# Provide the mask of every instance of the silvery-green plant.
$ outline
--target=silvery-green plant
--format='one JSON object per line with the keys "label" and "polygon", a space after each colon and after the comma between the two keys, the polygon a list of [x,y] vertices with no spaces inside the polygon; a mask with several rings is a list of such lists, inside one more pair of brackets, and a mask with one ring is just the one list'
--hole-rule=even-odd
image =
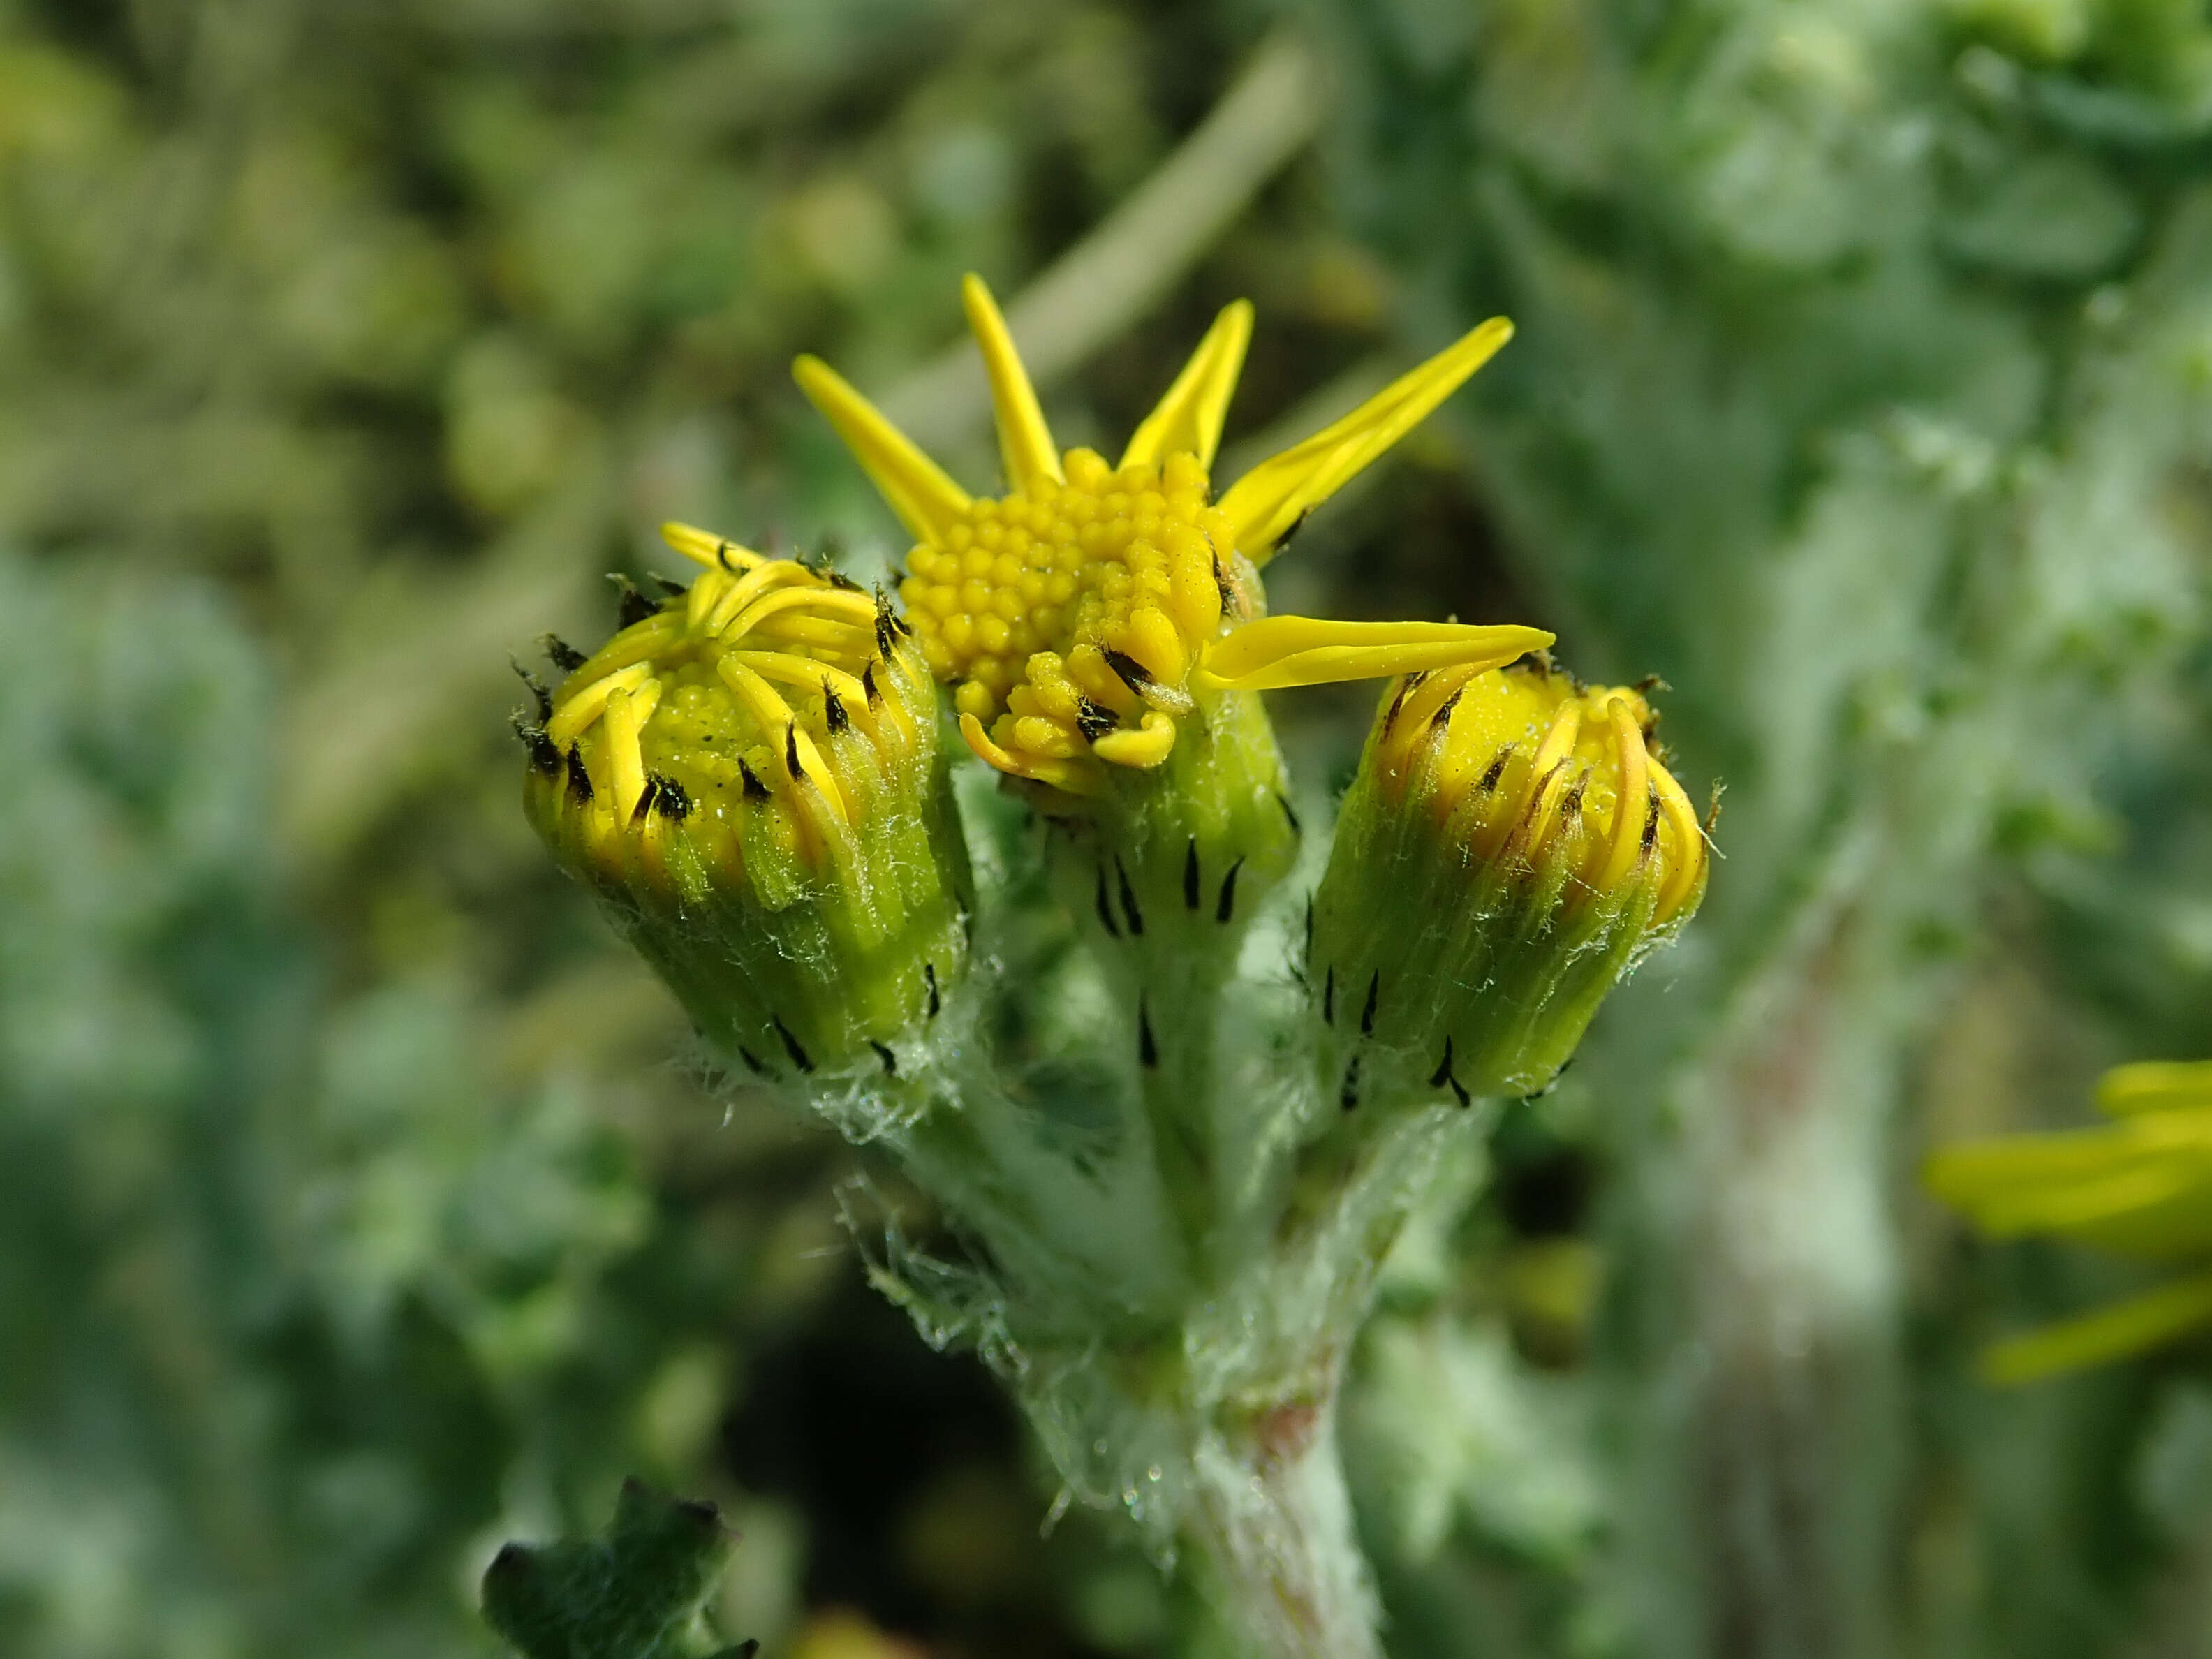
{"label": "silvery-green plant", "polygon": [[[1402,436],[1505,342],[1510,327],[1487,322],[1326,430],[1214,491],[1209,471],[1251,325],[1249,306],[1228,307],[1118,461],[1055,446],[988,292],[970,278],[966,301],[989,374],[1010,489],[973,499],[823,363],[802,358],[797,374],[915,537],[896,605],[818,568],[674,526],[666,538],[702,568],[690,586],[629,601],[623,630],[589,659],[552,643],[567,680],[523,718],[529,812],[544,840],[685,1003],[710,1048],[881,1152],[944,1208],[961,1252],[927,1256],[891,1233],[875,1276],[933,1340],[974,1345],[1018,1394],[1072,1501],[1125,1508],[1158,1559],[1184,1561],[1223,1640],[1253,1653],[1346,1659],[1376,1651],[1375,1607],[1352,1533],[1334,1434],[1339,1386],[1384,1257],[1451,1142],[1557,1076],[1605,993],[1694,911],[1706,882],[1705,829],[1658,755],[1641,693],[1581,686],[1541,655],[1552,636],[1518,625],[1346,622],[1267,614],[1261,570],[1309,511]],[[1373,731],[1329,849],[1299,820],[1261,690],[1387,676]],[[940,741],[936,681],[943,683],[969,759]]]}

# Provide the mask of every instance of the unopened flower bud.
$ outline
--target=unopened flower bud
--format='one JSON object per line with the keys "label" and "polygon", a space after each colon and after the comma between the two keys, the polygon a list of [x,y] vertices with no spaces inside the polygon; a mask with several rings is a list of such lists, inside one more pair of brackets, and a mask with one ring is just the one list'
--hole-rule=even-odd
{"label": "unopened flower bud", "polygon": [[686,526],[665,526],[671,545],[708,567],[692,585],[660,602],[628,598],[625,627],[588,659],[552,641],[555,663],[574,672],[519,727],[532,756],[525,799],[532,823],[560,862],[594,890],[618,927],[676,992],[709,1043],[749,1067],[785,1075],[896,1065],[896,1042],[933,1015],[964,962],[964,859],[948,805],[930,670],[888,602],[792,560],[769,559]]}
{"label": "unopened flower bud", "polygon": [[1652,712],[1638,690],[1583,687],[1540,659],[1495,671],[1451,670],[1400,678],[1387,694],[1342,811],[1331,861],[1314,902],[1309,974],[1325,1031],[1320,1054],[1348,1108],[1367,1097],[1525,1095],[1547,1086],[1572,1053],[1600,1002],[1648,948],[1680,928],[1702,897],[1707,871],[1705,836],[1683,791],[1651,750]]}

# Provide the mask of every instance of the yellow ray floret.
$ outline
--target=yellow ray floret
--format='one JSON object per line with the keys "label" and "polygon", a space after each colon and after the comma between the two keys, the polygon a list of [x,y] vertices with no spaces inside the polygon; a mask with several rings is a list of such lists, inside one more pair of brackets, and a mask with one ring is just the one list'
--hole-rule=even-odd
{"label": "yellow ray floret", "polygon": [[[1198,698],[1461,665],[1492,666],[1550,642],[1540,630],[1430,623],[1355,624],[1296,617],[1265,618],[1257,569],[1297,520],[1390,447],[1505,342],[1511,325],[1493,319],[1314,438],[1264,463],[1217,501],[1208,473],[1252,331],[1252,308],[1243,301],[1226,307],[1114,466],[1090,448],[1058,452],[1004,320],[984,283],[969,276],[963,299],[988,379],[1009,491],[1002,497],[972,499],[835,373],[813,357],[799,358],[793,373],[916,539],[899,592],[930,670],[951,686],[971,748],[998,769],[1074,793],[1095,793],[1105,765],[1145,769],[1173,753],[1178,722],[1199,713]],[[711,614],[724,616],[757,604],[718,593]],[[742,588],[760,573],[725,563]]]}
{"label": "yellow ray floret", "polygon": [[797,360],[793,371],[798,384],[833,426],[910,533],[926,541],[947,531],[969,505],[969,496],[946,474],[837,374],[818,359],[807,355]]}
{"label": "yellow ray floret", "polygon": [[1045,482],[1059,482],[1062,477],[1060,459],[1036,393],[993,297],[979,278],[971,274],[963,280],[963,295],[966,313],[982,354],[992,397],[1007,479],[1016,491],[1027,491]]}
{"label": "yellow ray floret", "polygon": [[1194,682],[1201,687],[1260,690],[1373,678],[1460,666],[1478,670],[1498,666],[1551,645],[1553,635],[1519,625],[1468,625],[1427,623],[1361,623],[1283,616],[1256,620],[1236,629],[1207,648]]}
{"label": "yellow ray floret", "polygon": [[1998,1385],[2019,1385],[2069,1371],[2130,1358],[2212,1322],[2212,1273],[2179,1280],[2088,1314],[1991,1345],[1980,1357],[1979,1369],[1984,1380]]}
{"label": "yellow ray floret", "polygon": [[1212,468],[1227,410],[1248,349],[1255,313],[1249,301],[1238,301],[1224,308],[1168,392],[1137,428],[1118,464],[1122,468],[1157,463],[1170,453],[1194,454],[1202,468]]}
{"label": "yellow ray floret", "polygon": [[[2212,1259],[2212,1065],[2154,1062],[2119,1066],[2106,1075],[2097,1092],[2097,1104],[2116,1121],[2091,1129],[2013,1135],[1943,1147],[1930,1156],[1923,1173],[1928,1188],[1994,1239],[2050,1235],[2155,1261]],[[1996,1345],[1984,1358],[1984,1372],[1996,1381],[2013,1382],[2131,1355],[2212,1321],[2212,1274],[2185,1279],[2094,1313]]]}
{"label": "yellow ray floret", "polygon": [[1220,506],[1237,528],[1240,549],[1257,564],[1264,564],[1279,541],[1305,515],[1395,444],[1511,338],[1513,325],[1503,318],[1488,320],[1322,432],[1256,466],[1221,497]]}

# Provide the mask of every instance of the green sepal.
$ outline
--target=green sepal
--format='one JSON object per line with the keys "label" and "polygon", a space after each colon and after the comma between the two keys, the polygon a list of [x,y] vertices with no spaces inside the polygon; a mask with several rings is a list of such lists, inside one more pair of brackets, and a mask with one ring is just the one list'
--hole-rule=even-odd
{"label": "green sepal", "polygon": [[1393,805],[1376,787],[1365,764],[1344,801],[1329,865],[1315,897],[1308,975],[1321,1026],[1315,1050],[1322,1087],[1337,1091],[1347,1109],[1364,1100],[1529,1095],[1547,1088],[1572,1054],[1603,999],[1648,950],[1678,931],[1682,917],[1655,928],[1659,876],[1649,867],[1611,891],[1593,890],[1553,842],[1529,852],[1512,845],[1491,860],[1474,858],[1462,823],[1437,824],[1423,805]]}

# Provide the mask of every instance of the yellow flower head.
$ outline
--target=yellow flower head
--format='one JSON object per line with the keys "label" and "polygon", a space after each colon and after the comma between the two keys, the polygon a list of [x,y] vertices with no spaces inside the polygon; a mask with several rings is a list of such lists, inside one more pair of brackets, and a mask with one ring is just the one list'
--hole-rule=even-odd
{"label": "yellow flower head", "polygon": [[889,608],[838,579],[787,559],[772,559],[689,526],[670,524],[662,533],[674,549],[708,566],[681,598],[652,609],[571,671],[551,700],[537,750],[549,793],[556,770],[583,844],[606,850],[659,820],[682,824],[703,856],[736,873],[744,865],[740,825],[750,813],[769,805],[792,853],[817,864],[850,835],[868,805],[874,773],[912,756],[930,702],[915,696],[915,654]]}
{"label": "yellow flower head", "polygon": [[[1924,1173],[1929,1188],[1994,1239],[2051,1235],[2149,1261],[2212,1260],[2212,1063],[2152,1063],[2122,1066],[2106,1074],[2096,1103],[2114,1121],[2108,1126],[2068,1132],[2020,1134],[1945,1147],[1930,1157]],[[1984,1357],[1984,1371],[1994,1382],[2013,1383],[2128,1357],[2212,1322],[2212,1271],[2203,1271],[2081,1317],[1995,1345]]]}
{"label": "yellow flower head", "polygon": [[556,858],[593,887],[623,929],[684,1000],[703,1032],[747,1064],[816,1068],[880,1058],[885,1044],[934,1006],[965,956],[959,891],[965,868],[952,851],[941,785],[934,688],[920,653],[890,606],[834,574],[751,551],[685,526],[664,526],[669,544],[707,568],[658,604],[630,592],[621,631],[588,659],[553,641],[549,647],[568,677],[520,726],[532,757],[525,806]]}
{"label": "yellow flower head", "polygon": [[1492,666],[1549,643],[1551,635],[1525,628],[1265,617],[1258,570],[1302,517],[1392,446],[1510,338],[1510,324],[1492,319],[1323,431],[1258,465],[1217,498],[1209,473],[1252,326],[1252,307],[1241,301],[1225,308],[1115,465],[1088,448],[1058,452],[997,307],[981,280],[969,276],[963,292],[990,383],[1009,493],[973,499],[820,360],[800,357],[794,377],[854,453],[916,541],[900,593],[932,672],[954,685],[963,732],[975,752],[1000,770],[1085,794],[1097,792],[1100,764],[1155,768],[1174,750],[1179,721],[1216,691],[1268,690],[1463,665]]}
{"label": "yellow flower head", "polygon": [[1638,690],[1585,687],[1540,657],[1498,670],[1464,665],[1401,678],[1383,696],[1359,771],[1344,800],[1330,861],[1314,900],[1307,974],[1316,985],[1323,1033],[1316,1054],[1350,1105],[1365,1091],[1409,1099],[1526,1094],[1547,1086],[1571,1054],[1603,999],[1650,947],[1684,924],[1705,893],[1709,857],[1705,834],[1684,792],[1653,751],[1653,712]]}
{"label": "yellow flower head", "polygon": [[1626,688],[1585,687],[1539,661],[1501,670],[1453,669],[1401,682],[1378,723],[1372,766],[1383,795],[1401,803],[1412,798],[1471,862],[1486,863],[1508,854],[1528,862],[1560,859],[1570,883],[1584,894],[1613,894],[1632,879],[1649,880],[1656,890],[1650,926],[1662,927],[1686,910],[1702,892],[1707,870],[1707,845],[1687,795],[1651,750],[1654,715],[1641,691]]}

